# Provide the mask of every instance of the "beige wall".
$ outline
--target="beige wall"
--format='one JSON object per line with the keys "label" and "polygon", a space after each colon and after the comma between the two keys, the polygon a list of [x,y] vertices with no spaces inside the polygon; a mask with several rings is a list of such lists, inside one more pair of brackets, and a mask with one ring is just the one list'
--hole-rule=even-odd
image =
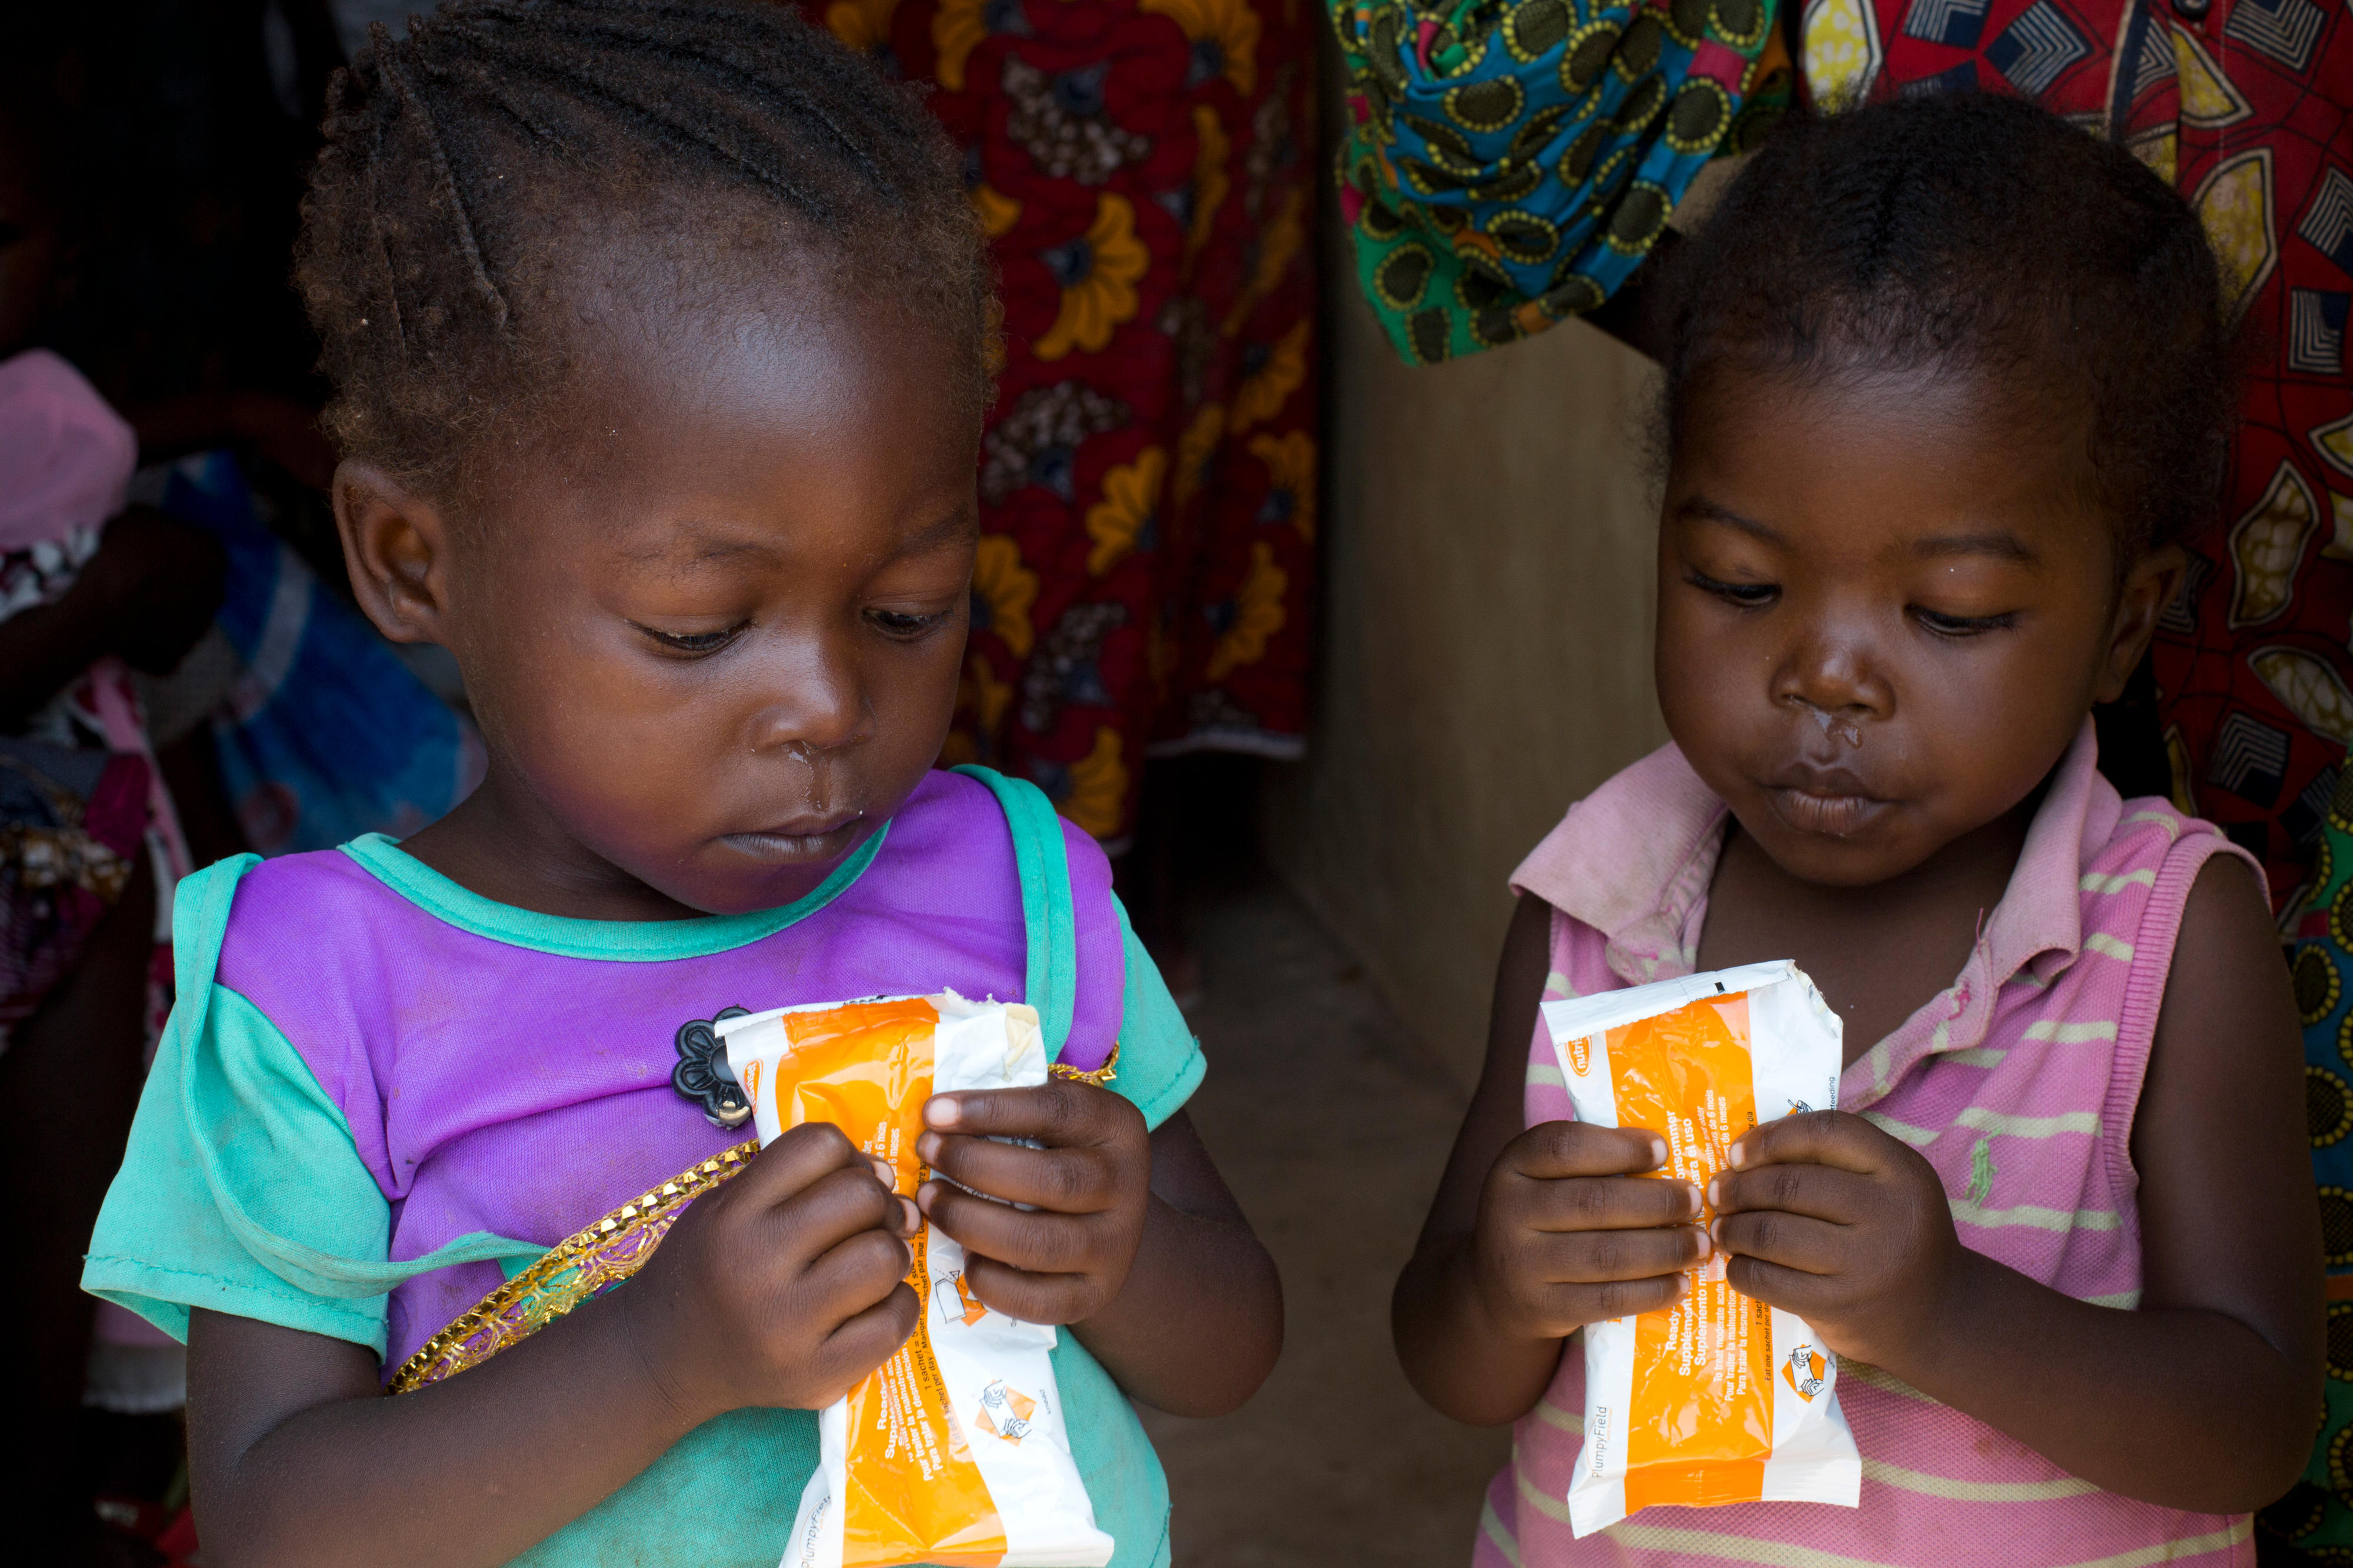
{"label": "beige wall", "polygon": [[1271,771],[1265,839],[1275,868],[1355,952],[1407,1021],[1468,1084],[1478,1071],[1494,959],[1511,910],[1506,874],[1572,800],[1664,739],[1651,681],[1653,506],[1641,434],[1654,381],[1647,361],[1575,321],[1520,344],[1435,367],[1406,368],[1389,349],[1335,249],[1334,324],[1322,660],[1309,761]]}

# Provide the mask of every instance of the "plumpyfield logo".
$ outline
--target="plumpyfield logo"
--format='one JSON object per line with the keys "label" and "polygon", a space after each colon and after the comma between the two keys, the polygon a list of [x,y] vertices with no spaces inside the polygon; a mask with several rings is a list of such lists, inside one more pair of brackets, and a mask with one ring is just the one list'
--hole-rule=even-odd
{"label": "plumpyfield logo", "polygon": [[1792,1351],[1783,1369],[1783,1375],[1803,1401],[1810,1403],[1822,1389],[1827,1377],[1828,1365],[1822,1354],[1810,1344],[1801,1344]]}
{"label": "plumpyfield logo", "polygon": [[1573,1070],[1580,1078],[1587,1076],[1589,1070],[1589,1041],[1588,1037],[1578,1037],[1570,1042],[1567,1048]]}

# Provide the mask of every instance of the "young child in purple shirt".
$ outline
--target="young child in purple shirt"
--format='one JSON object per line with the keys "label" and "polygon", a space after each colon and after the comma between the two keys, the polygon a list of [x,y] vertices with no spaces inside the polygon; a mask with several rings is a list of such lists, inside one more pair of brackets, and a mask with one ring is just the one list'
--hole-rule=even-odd
{"label": "young child in purple shirt", "polygon": [[[185,884],[174,916],[179,1003],[92,1247],[85,1284],[189,1341],[193,1500],[208,1550],[240,1563],[775,1563],[818,1451],[814,1416],[897,1348],[915,1321],[905,1237],[928,1222],[965,1243],[979,1298],[1013,1317],[1069,1327],[1054,1354],[1075,1454],[1120,1568],[1168,1562],[1166,1488],[1129,1399],[1194,1415],[1238,1405],[1271,1367],[1282,1330],[1274,1272],[1179,1109],[1202,1074],[1200,1054],[1116,905],[1103,855],[1024,782],[932,772],[956,697],[975,549],[976,435],[988,392],[988,276],[951,154],[917,100],[785,9],[711,0],[458,0],[396,43],[381,28],[335,92],[298,271],[337,387],[335,509],[359,602],[387,636],[455,653],[489,749],[485,783],[446,818],[405,841],[217,868]],[[942,1179],[900,1200],[837,1129],[809,1125],[753,1156],[708,1026],[723,1011],[942,989],[1035,1004],[1062,1070],[1046,1088],[935,1097],[920,1152]],[[457,1345],[460,1373],[418,1386],[403,1363]],[[633,1202],[675,1178],[701,1195],[688,1207]]]}

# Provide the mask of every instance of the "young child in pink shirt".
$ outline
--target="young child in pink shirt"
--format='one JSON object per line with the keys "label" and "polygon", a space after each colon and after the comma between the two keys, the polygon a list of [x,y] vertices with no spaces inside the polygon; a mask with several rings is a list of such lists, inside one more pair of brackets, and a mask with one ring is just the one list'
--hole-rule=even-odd
{"label": "young child in pink shirt", "polygon": [[[2298,1027],[2257,868],[2221,832],[2161,799],[2124,800],[2098,771],[2090,708],[2119,694],[2191,563],[2178,540],[2210,517],[2232,408],[2221,279],[2196,216],[2135,158],[2020,101],[1972,95],[1898,100],[1800,127],[1760,152],[1682,259],[1669,321],[1656,681],[1672,742],[1582,800],[1514,876],[1523,898],[1501,962],[1486,1070],[1396,1304],[1396,1342],[1409,1375],[1437,1407],[1472,1423],[1516,1422],[1514,1460],[1487,1496],[1479,1564],[2252,1563],[2249,1516],[2295,1478],[2319,1411],[2319,1240],[2301,1145]],[[1694,1266],[1722,1253],[1734,1289],[1802,1316],[1840,1355],[1841,1397],[1863,1459],[1861,1506],[1653,1507],[1578,1539],[1563,1502],[1583,1436],[1582,1326],[1674,1302]],[[1666,1147],[1651,1131],[1576,1124],[1537,1003],[1762,960],[1795,958],[1845,1022],[1840,1109],[1788,1116],[1750,1131],[1709,1190],[1654,1178]],[[2316,665],[2285,646],[2264,652],[2284,701]]]}

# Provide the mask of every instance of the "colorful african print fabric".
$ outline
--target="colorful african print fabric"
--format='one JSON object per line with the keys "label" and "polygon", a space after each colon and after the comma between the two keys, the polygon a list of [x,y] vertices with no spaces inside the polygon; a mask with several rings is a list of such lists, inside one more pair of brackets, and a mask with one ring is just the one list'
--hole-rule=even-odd
{"label": "colorful african print fabric", "polygon": [[933,85],[930,104],[965,153],[970,194],[992,239],[1004,310],[1005,363],[984,436],[980,489],[983,527],[963,695],[944,762],[983,762],[1039,784],[1069,819],[1104,840],[1125,834],[1146,752],[1208,748],[1296,756],[1303,735],[1316,499],[1313,111],[1314,5],[1274,0],[800,0],[809,15],[892,72]]}
{"label": "colorful african print fabric", "polygon": [[2320,827],[2309,896],[2291,923],[2290,963],[2296,1002],[2305,1030],[2307,1121],[2321,1213],[2328,1286],[2326,1406],[2320,1432],[2301,1480],[2286,1496],[2257,1516],[2258,1528],[2322,1562],[2353,1562],[2353,781],[2338,787]]}
{"label": "colorful african print fabric", "polygon": [[2347,633],[2353,605],[2353,379],[2348,378],[2345,342],[2353,268],[2353,10],[2313,0],[1816,0],[1805,9],[1799,65],[1816,100],[1938,89],[2017,91],[2133,150],[2193,202],[2215,243],[2253,350],[2225,510],[2211,537],[2195,541],[2186,591],[2164,616],[2154,662],[2178,803],[2217,823],[2265,864],[2276,903],[2288,905],[2304,880],[2353,734],[2353,661]]}
{"label": "colorful african print fabric", "polygon": [[1698,169],[1720,153],[1742,149],[1787,106],[1791,79],[1771,0],[1332,0],[1346,69],[1350,131],[1340,158],[1340,195],[1364,291],[1395,348],[1410,363],[1430,363],[1514,341],[1602,304],[1641,264]]}

